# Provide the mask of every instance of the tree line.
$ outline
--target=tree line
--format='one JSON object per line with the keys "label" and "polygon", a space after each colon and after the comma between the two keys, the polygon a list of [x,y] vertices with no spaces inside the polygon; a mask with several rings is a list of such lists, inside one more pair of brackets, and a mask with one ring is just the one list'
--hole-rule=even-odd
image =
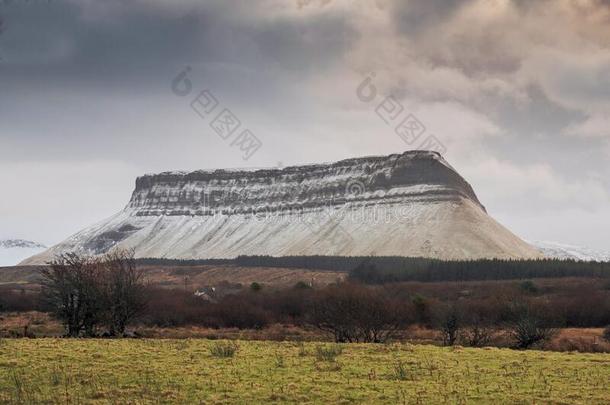
{"label": "tree line", "polygon": [[182,266],[231,264],[246,267],[275,267],[333,271],[349,273],[351,279],[369,284],[379,284],[409,281],[436,282],[449,281],[500,280],[577,277],[610,278],[610,262],[586,262],[570,260],[547,259],[529,260],[509,260],[493,259],[458,261],[447,261],[435,259],[400,257],[351,257],[329,256],[290,256],[282,257],[260,256],[240,256],[234,259],[182,260],[162,259],[139,259],[138,263],[152,265],[169,265]]}

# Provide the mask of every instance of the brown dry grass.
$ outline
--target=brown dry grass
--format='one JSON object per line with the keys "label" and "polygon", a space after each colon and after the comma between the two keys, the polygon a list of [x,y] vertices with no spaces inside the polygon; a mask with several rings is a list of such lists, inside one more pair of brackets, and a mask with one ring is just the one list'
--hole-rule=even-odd
{"label": "brown dry grass", "polygon": [[60,323],[52,318],[49,314],[45,313],[32,311],[33,312],[15,313],[0,313],[0,337],[23,337],[27,334],[31,337],[52,337],[62,335],[63,329]]}
{"label": "brown dry grass", "polygon": [[319,341],[327,339],[327,336],[316,330],[308,329],[290,325],[275,324],[260,330],[230,328],[214,329],[195,326],[170,328],[148,327],[139,328],[138,331],[142,336],[149,338],[176,339],[180,339],[203,338],[213,340],[219,339],[240,340],[275,341]]}
{"label": "brown dry grass", "polygon": [[[245,267],[230,265],[171,266],[159,265],[147,265],[142,267],[146,273],[147,279],[151,284],[169,288],[183,288],[186,282],[189,289],[196,289],[208,286],[215,286],[223,282],[235,284],[249,285],[254,282],[280,288],[291,287],[301,281],[320,287],[345,279],[346,273],[330,271],[318,271],[305,269],[258,267]],[[39,266],[25,266],[21,267],[0,267],[0,285],[11,286],[22,288],[35,288],[40,281],[40,272],[43,267]]]}
{"label": "brown dry grass", "polygon": [[184,286],[185,278],[189,288],[195,289],[207,286],[214,286],[226,282],[245,285],[249,285],[254,282],[280,288],[291,287],[301,281],[320,287],[345,279],[346,273],[327,271],[315,271],[304,269],[272,268],[262,267],[244,267],[229,265],[204,265],[200,266],[144,266],[147,277],[152,283],[172,288]]}
{"label": "brown dry grass", "polygon": [[598,353],[610,353],[610,342],[605,341],[602,336],[603,332],[603,328],[567,328],[561,330],[553,340],[547,344],[545,348],[555,351],[572,351]]}

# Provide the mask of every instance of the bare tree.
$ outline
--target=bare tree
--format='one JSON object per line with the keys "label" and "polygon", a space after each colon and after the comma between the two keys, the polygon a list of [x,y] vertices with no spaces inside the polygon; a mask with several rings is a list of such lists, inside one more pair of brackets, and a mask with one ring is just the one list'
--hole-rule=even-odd
{"label": "bare tree", "polygon": [[333,335],[336,342],[368,342],[377,343],[384,342],[393,337],[399,329],[407,325],[410,318],[407,314],[405,306],[387,297],[373,288],[350,284],[341,284],[343,285],[329,287],[317,295],[313,300],[309,318],[309,323],[318,328]]}
{"label": "bare tree", "polygon": [[143,279],[143,273],[137,267],[132,251],[117,251],[98,258],[91,258],[72,253],[63,254],[57,257],[42,273],[43,295],[55,314],[64,323],[67,337],[77,337],[83,335],[89,337],[95,336],[101,326],[106,326],[112,336],[123,335],[127,326],[144,307],[145,301]]}
{"label": "bare tree", "polygon": [[333,334],[335,342],[355,342],[358,338],[357,326],[354,324],[353,315],[361,305],[358,299],[346,289],[341,289],[337,287],[328,287],[327,289],[319,293],[313,300],[309,317],[308,318],[309,323],[321,330]]}
{"label": "bare tree", "polygon": [[363,342],[382,343],[394,338],[399,330],[405,327],[411,320],[412,316],[408,313],[408,309],[403,303],[385,296],[383,292],[378,290],[369,291],[364,295],[367,308],[359,315],[360,320],[359,324],[361,337]]}
{"label": "bare tree", "polygon": [[102,258],[105,270],[104,274],[106,284],[105,293],[107,304],[107,320],[109,332],[112,336],[120,335],[124,335],[126,327],[134,318],[138,314],[145,308],[144,272],[137,267],[133,249],[128,251],[118,251],[109,253]]}
{"label": "bare tree", "polygon": [[101,309],[103,300],[99,286],[101,278],[101,267],[98,261],[72,253],[59,255],[42,273],[43,296],[53,309],[55,314],[63,323],[66,329],[66,336],[77,337],[84,331],[85,335],[94,336],[97,327],[101,322]]}

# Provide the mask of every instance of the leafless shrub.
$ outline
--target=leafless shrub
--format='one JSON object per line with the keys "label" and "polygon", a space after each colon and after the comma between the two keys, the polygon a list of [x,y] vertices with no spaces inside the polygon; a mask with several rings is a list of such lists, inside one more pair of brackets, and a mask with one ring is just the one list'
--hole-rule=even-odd
{"label": "leafless shrub", "polygon": [[381,292],[362,286],[351,284],[346,284],[338,286],[330,287],[319,293],[313,300],[309,315],[309,323],[318,328],[333,335],[336,342],[359,342],[382,343],[395,336],[397,332],[408,323],[409,318],[405,310],[405,306],[398,302],[388,298]]}
{"label": "leafless shrub", "polygon": [[462,336],[466,344],[472,347],[484,347],[489,345],[493,337],[493,328],[477,314],[469,314],[467,322],[468,326],[465,327]]}
{"label": "leafless shrub", "polygon": [[467,344],[472,347],[483,347],[488,346],[491,342],[493,335],[493,329],[480,323],[475,323],[466,328],[463,335],[465,339]]}
{"label": "leafless shrub", "polygon": [[65,325],[67,337],[78,337],[83,331],[86,336],[94,336],[98,325],[102,322],[102,307],[104,301],[101,288],[102,268],[99,261],[72,253],[67,253],[59,256],[41,273],[43,278],[42,284],[44,297],[53,309],[55,314]]}
{"label": "leafless shrub", "polygon": [[515,342],[515,348],[520,349],[528,349],[535,345],[538,345],[550,340],[557,334],[557,329],[551,328],[547,326],[537,317],[528,311],[520,315],[517,320],[512,323],[509,331]]}
{"label": "leafless shrub", "polygon": [[607,326],[604,330],[602,335],[604,340],[609,343],[610,343],[610,326]]}
{"label": "leafless shrub", "polygon": [[96,336],[99,327],[106,326],[111,336],[123,335],[127,325],[144,307],[143,273],[136,267],[133,251],[119,251],[97,258],[87,257],[72,253],[61,254],[42,272],[42,295],[55,314],[64,324],[67,336],[71,337],[86,336],[91,337]]}
{"label": "leafless shrub", "polygon": [[447,346],[451,346],[455,345],[459,338],[462,325],[462,316],[458,308],[454,304],[444,309],[440,315],[439,323],[443,341],[443,345]]}

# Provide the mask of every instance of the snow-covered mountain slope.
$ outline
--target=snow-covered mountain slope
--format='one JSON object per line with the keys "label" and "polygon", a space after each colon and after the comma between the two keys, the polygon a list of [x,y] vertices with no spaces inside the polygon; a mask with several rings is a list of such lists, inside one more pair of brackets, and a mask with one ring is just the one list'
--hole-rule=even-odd
{"label": "snow-covered mountain slope", "polygon": [[601,262],[610,261],[610,252],[602,252],[591,249],[588,248],[545,241],[534,241],[530,243],[543,253],[546,258],[569,259],[583,261],[597,261]]}
{"label": "snow-covered mountain slope", "polygon": [[45,246],[36,242],[29,241],[18,239],[8,239],[6,240],[0,240],[0,266],[13,266],[27,258],[40,253],[47,249]]}
{"label": "snow-covered mountain slope", "polygon": [[131,200],[125,209],[111,218],[86,229],[47,251],[28,260],[23,264],[34,264],[47,261],[59,252],[74,251],[89,254],[100,254],[114,248],[134,248],[138,257],[194,259],[199,258],[231,258],[241,255],[343,255],[347,256],[376,255],[418,256],[448,259],[540,257],[540,253],[491,218],[478,200],[471,186],[436,152],[412,151],[396,155],[350,159],[334,163],[252,171],[227,171],[167,172],[138,178]]}

